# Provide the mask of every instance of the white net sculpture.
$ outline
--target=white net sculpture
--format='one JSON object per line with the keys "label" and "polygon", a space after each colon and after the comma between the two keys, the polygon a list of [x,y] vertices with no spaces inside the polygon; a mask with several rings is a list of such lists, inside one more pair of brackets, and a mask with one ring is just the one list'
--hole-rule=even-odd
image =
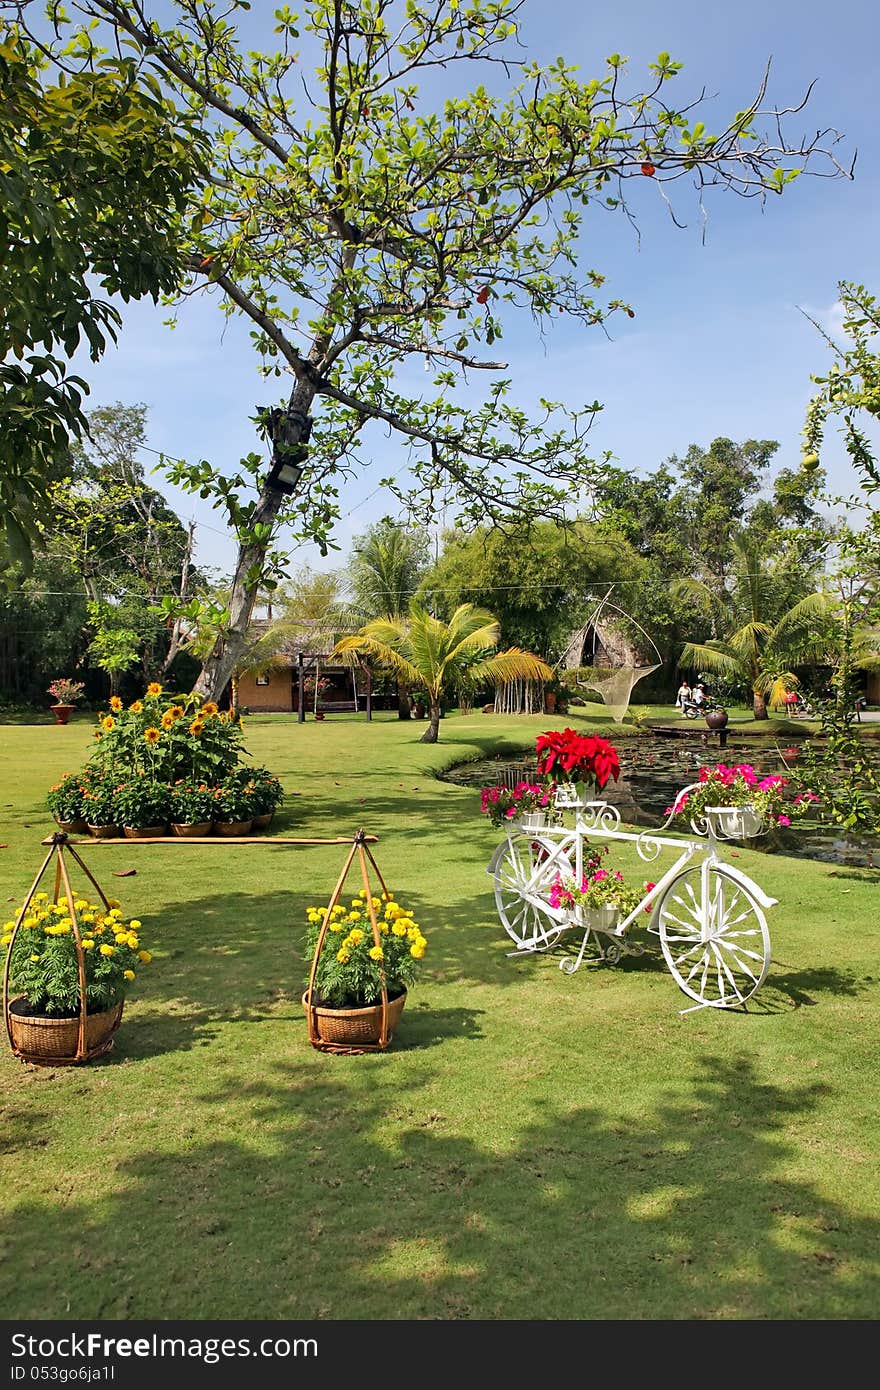
{"label": "white net sculpture", "polygon": [[583,649],[592,633],[593,655],[595,659],[600,618],[605,611],[617,614],[639,630],[653,649],[658,659],[650,665],[622,660],[617,666],[597,662],[592,673],[579,676],[577,683],[582,690],[595,692],[608,708],[615,722],[622,722],[628,710],[633,688],[641,680],[662,666],[659,650],[645,630],[620,608],[610,603],[612,585],[598,604],[590,620],[572,635],[561,663],[568,669],[582,666]]}

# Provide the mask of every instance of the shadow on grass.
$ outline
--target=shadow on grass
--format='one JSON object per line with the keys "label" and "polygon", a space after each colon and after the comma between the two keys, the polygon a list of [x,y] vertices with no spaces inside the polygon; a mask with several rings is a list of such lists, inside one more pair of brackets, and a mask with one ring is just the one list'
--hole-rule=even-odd
{"label": "shadow on grass", "polygon": [[816,997],[825,994],[837,997],[855,998],[866,992],[874,982],[873,976],[858,976],[854,971],[831,966],[819,967],[785,973],[773,969],[760,991],[748,1004],[749,1010],[755,1012],[775,1012],[786,1009],[817,1005],[821,1000]]}
{"label": "shadow on grass", "polygon": [[[797,1137],[831,1093],[824,1085],[767,1084],[748,1057],[692,1059],[651,1112],[628,1119],[578,1081],[573,1084],[574,1104],[559,1111],[532,1095],[532,1118],[504,1124],[505,1141],[492,1137],[499,1110],[488,1106],[486,1138],[463,1136],[423,1096],[431,1071],[402,1073],[391,1056],[347,1059],[312,1056],[271,1065],[242,1084],[235,1097],[239,1127],[195,1145],[181,1138],[179,1152],[143,1147],[118,1165],[116,1193],[100,1205],[75,1184],[18,1207],[0,1225],[6,1258],[0,1284],[7,1318],[249,1318],[638,1319],[874,1317],[879,1224],[849,1194],[835,1197],[792,1175]],[[207,1113],[230,1102],[221,1077],[196,1103]]]}

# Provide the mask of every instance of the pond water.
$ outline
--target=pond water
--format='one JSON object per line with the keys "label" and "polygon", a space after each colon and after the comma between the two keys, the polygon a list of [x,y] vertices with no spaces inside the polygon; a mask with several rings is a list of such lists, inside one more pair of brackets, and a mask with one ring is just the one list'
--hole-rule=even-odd
{"label": "pond water", "polygon": [[[764,775],[784,769],[798,758],[800,749],[794,746],[778,750],[763,743],[730,737],[726,749],[719,749],[716,736],[696,735],[672,738],[658,737],[616,741],[621,767],[620,780],[607,786],[602,796],[619,808],[622,819],[629,824],[655,827],[662,823],[676,793],[684,786],[698,779],[698,770],[703,764],[750,762]],[[837,830],[801,823],[797,829],[776,828],[768,835],[749,842],[750,847],[846,865],[880,867],[880,838],[848,836]],[[442,780],[474,788],[502,784],[510,786],[535,776],[535,759],[521,755],[460,764],[442,775]]]}

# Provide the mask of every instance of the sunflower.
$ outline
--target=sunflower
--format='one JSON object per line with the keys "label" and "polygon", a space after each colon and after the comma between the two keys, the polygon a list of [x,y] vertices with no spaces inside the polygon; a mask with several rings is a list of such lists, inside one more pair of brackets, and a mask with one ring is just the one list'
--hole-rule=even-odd
{"label": "sunflower", "polygon": [[189,727],[190,733],[196,736],[200,735],[204,727],[204,720],[196,717],[191,723]]}
{"label": "sunflower", "polygon": [[162,687],[160,683],[156,682],[152,682],[148,685],[146,694],[151,697],[156,697],[160,695],[162,691]]}
{"label": "sunflower", "polygon": [[184,715],[184,708],[178,704],[174,704],[169,708],[168,712],[175,721]]}
{"label": "sunflower", "polygon": [[111,710],[115,713],[117,713],[121,711],[123,707],[122,701],[119,697],[115,695],[111,697],[109,702]]}
{"label": "sunflower", "polygon": [[130,707],[130,711],[134,713],[138,713],[142,712],[143,708],[143,703],[139,700],[135,700]]}
{"label": "sunflower", "polygon": [[109,714],[102,719],[102,726],[105,731],[109,732],[113,730],[115,726],[115,721]]}
{"label": "sunflower", "polygon": [[162,727],[167,730],[171,728],[175,722],[172,712],[169,710],[164,713],[161,720]]}
{"label": "sunflower", "polygon": [[208,701],[202,708],[201,712],[203,716],[210,716],[218,714],[219,709],[218,705],[212,701]]}
{"label": "sunflower", "polygon": [[158,742],[161,736],[160,730],[154,727],[150,727],[145,730],[144,735],[144,739],[147,743],[152,745]]}

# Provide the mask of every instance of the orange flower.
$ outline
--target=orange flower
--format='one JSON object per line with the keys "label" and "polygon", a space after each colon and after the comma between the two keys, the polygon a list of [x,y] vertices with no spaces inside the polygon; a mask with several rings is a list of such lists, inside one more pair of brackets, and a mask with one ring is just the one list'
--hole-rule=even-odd
{"label": "orange flower", "polygon": [[168,712],[175,721],[184,715],[184,710],[182,706],[175,704],[169,708]]}
{"label": "orange flower", "polygon": [[209,700],[202,708],[201,714],[204,716],[209,716],[216,715],[218,712],[219,706],[214,702]]}
{"label": "orange flower", "polygon": [[161,737],[160,730],[154,727],[151,727],[145,730],[144,738],[147,743],[152,745],[159,741],[160,737]]}
{"label": "orange flower", "polygon": [[109,702],[111,710],[116,713],[120,712],[123,707],[122,700],[117,696],[112,696]]}
{"label": "orange flower", "polygon": [[135,700],[130,707],[130,711],[136,713],[140,713],[143,709],[143,703],[139,700]]}
{"label": "orange flower", "polygon": [[162,688],[161,684],[157,682],[151,682],[147,688],[147,695],[151,697],[155,697],[161,694]]}
{"label": "orange flower", "polygon": [[175,721],[174,716],[170,710],[164,713],[161,720],[162,727],[167,730],[171,728]]}
{"label": "orange flower", "polygon": [[190,733],[196,736],[200,735],[204,727],[204,721],[199,718],[195,718],[191,723],[189,727]]}
{"label": "orange flower", "polygon": [[112,731],[115,726],[115,721],[109,714],[102,719],[102,726],[104,730],[108,732]]}

